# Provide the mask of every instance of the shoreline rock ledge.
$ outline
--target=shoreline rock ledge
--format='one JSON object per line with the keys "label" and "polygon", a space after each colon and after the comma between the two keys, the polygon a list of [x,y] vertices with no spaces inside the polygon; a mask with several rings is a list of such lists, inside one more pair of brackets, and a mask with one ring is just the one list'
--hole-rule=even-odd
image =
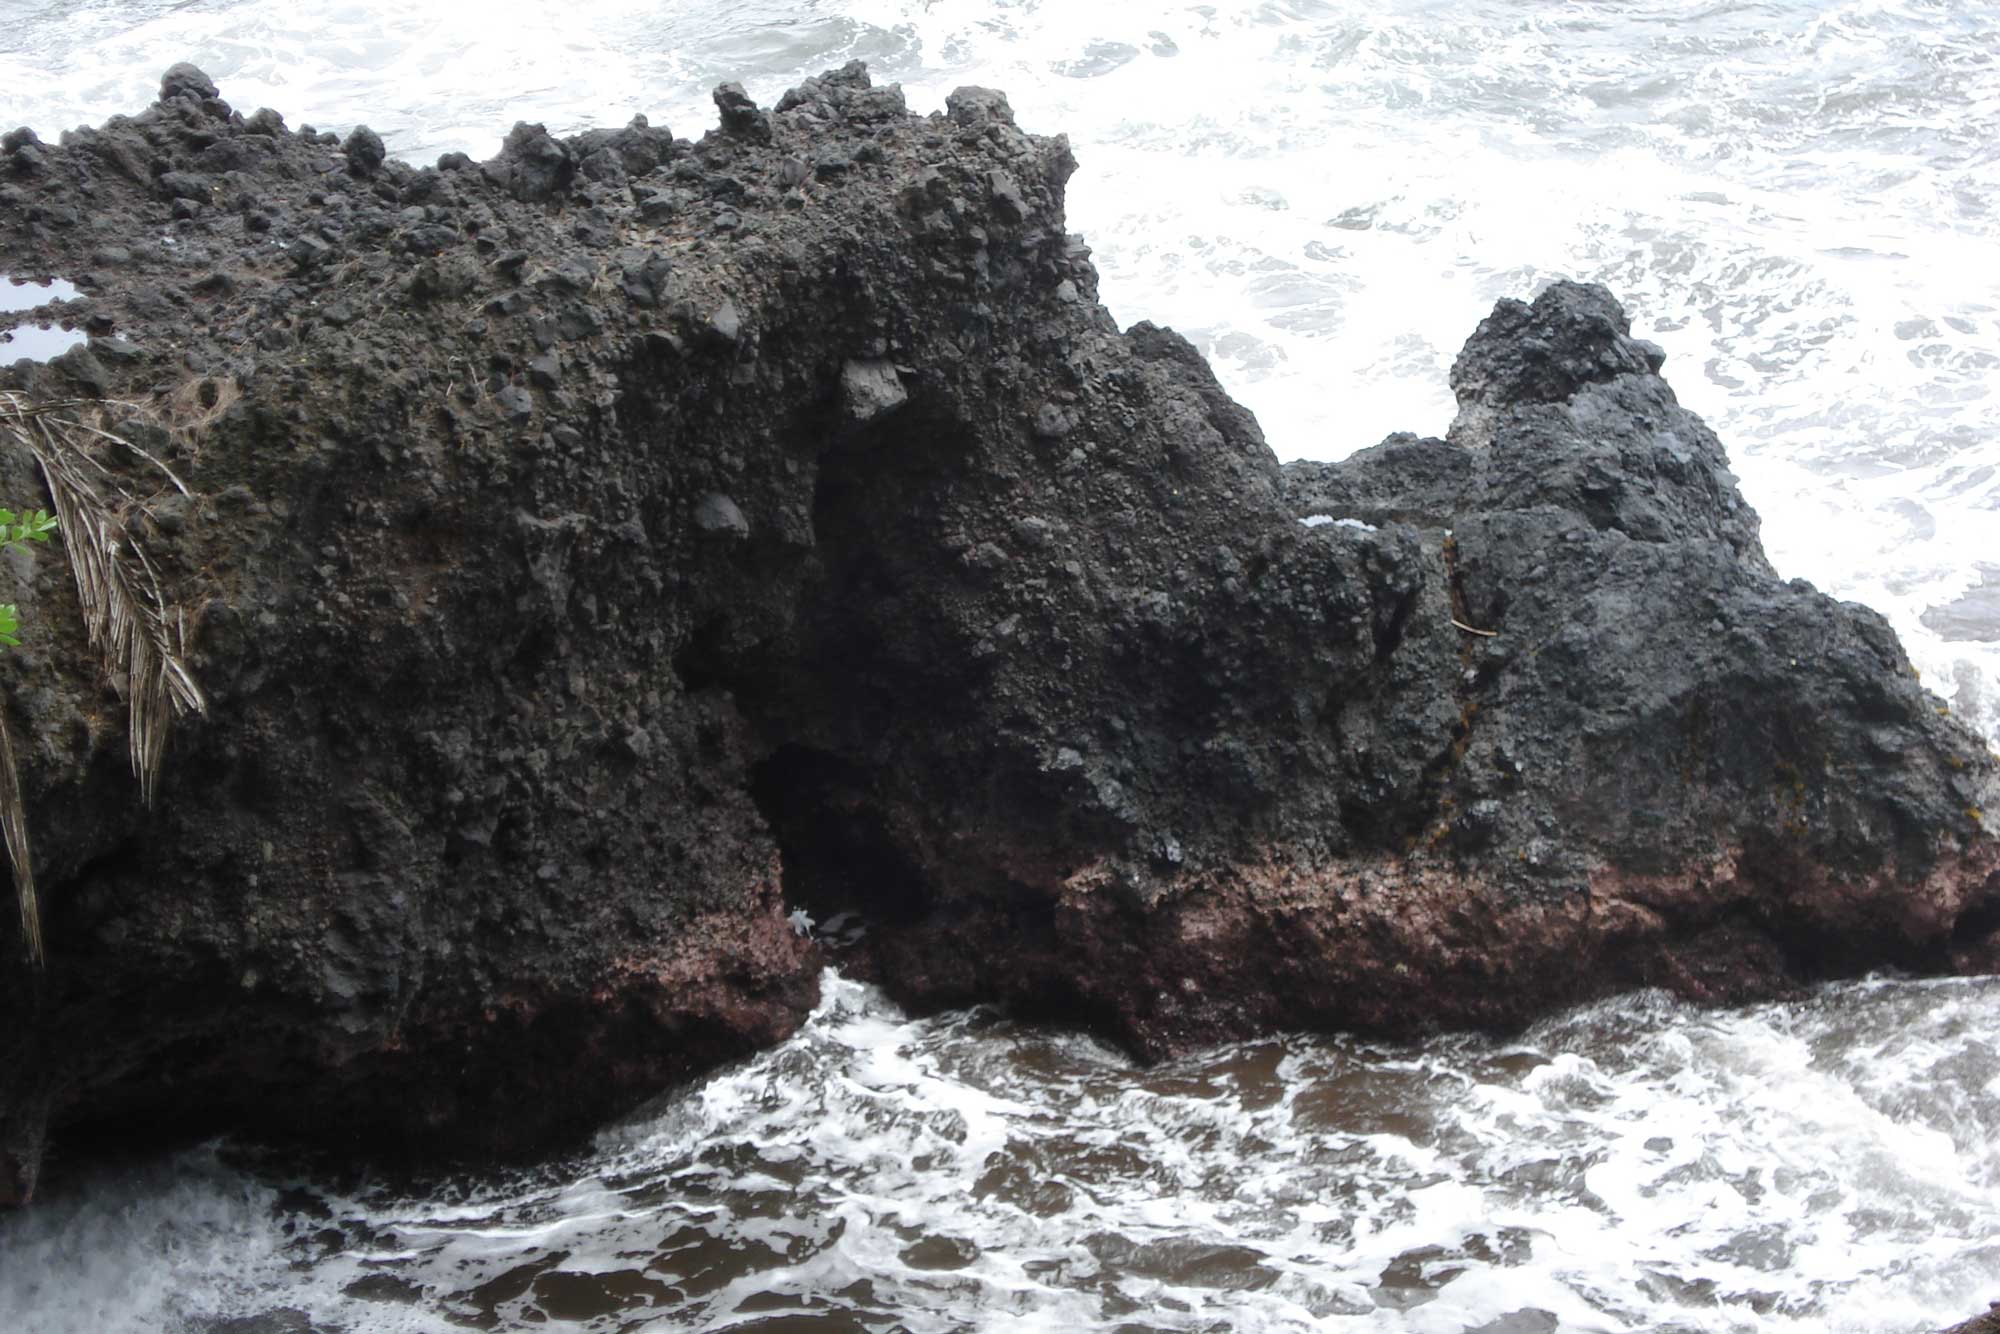
{"label": "shoreline rock ledge", "polygon": [[[191,625],[189,657],[210,709],[178,726],[150,809],[129,775],[123,690],[85,645],[63,554],[9,563],[30,642],[0,659],[41,900],[47,964],[31,968],[9,911],[0,939],[0,1200],[25,1201],[47,1144],[57,1170],[107,1144],[229,1129],[373,1154],[519,1155],[574,1137],[659,1089],[792,1031],[829,956],[919,1008],[988,1001],[1091,1025],[1146,1055],[1281,1026],[1406,1032],[1505,1024],[1621,988],[1739,1001],[1866,969],[1991,970],[2000,960],[1994,757],[1921,688],[1883,619],[1773,574],[1715,436],[1679,405],[1608,292],[1562,283],[1481,323],[1452,372],[1461,410],[1447,440],[1398,436],[1339,463],[1283,466],[1185,339],[1147,323],[1120,332],[1100,305],[1086,245],[1063,226],[1068,143],[1022,132],[999,92],[964,88],[926,117],[855,65],[808,81],[766,110],[725,84],[720,127],[693,143],[644,122],[564,139],[518,125],[494,160],[408,167],[363,128],[341,140],[232,110],[200,71],[177,66],[154,107],[48,144],[21,130],[0,139],[0,273],[73,282],[80,295],[43,311],[89,336],[55,361],[0,370],[0,387],[39,399],[119,399],[106,420],[189,485],[117,515]],[[0,501],[42,503],[31,458],[0,448]],[[844,947],[795,930],[792,908],[825,920],[852,908],[868,932]],[[102,474],[139,495],[157,475],[111,447]]]}

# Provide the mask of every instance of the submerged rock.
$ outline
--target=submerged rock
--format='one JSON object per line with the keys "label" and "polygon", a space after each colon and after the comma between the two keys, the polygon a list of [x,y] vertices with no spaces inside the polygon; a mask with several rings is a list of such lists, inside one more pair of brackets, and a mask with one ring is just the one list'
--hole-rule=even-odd
{"label": "submerged rock", "polygon": [[[525,1152],[580,1133],[663,1086],[791,1031],[814,1001],[821,953],[790,921],[859,909],[869,928],[843,960],[917,1006],[989,1000],[1092,1023],[1146,1054],[1282,1025],[1404,1031],[1520,1022],[1545,1009],[1638,984],[1733,1000],[1869,967],[1987,969],[2000,962],[1994,759],[1921,688],[1881,618],[1773,575],[1715,436],[1680,407],[1608,292],[1569,284],[1495,310],[1452,373],[1462,410],[1448,442],[1398,436],[1341,464],[1278,465],[1255,424],[1178,334],[1109,320],[1084,248],[1062,228],[1068,144],[1021,132],[1001,94],[968,88],[924,118],[854,65],[810,81],[766,112],[725,86],[722,129],[691,145],[645,123],[565,140],[521,124],[492,162],[424,169],[224,106],[196,70],[170,71],[159,106],[49,148],[0,220],[0,271],[76,274],[98,332],[147,354],[0,372],[0,386],[54,399],[86,390],[150,405],[137,431],[196,493],[169,521],[130,520],[191,628],[209,715],[181,727],[151,811],[127,777],[121,712],[80,636],[61,559],[38,561],[17,597],[35,641],[0,660],[42,890],[48,966],[0,968],[0,1192],[27,1194],[43,1140],[241,1129],[352,1146],[462,1155]],[[0,448],[0,496],[36,495],[31,464]]]}

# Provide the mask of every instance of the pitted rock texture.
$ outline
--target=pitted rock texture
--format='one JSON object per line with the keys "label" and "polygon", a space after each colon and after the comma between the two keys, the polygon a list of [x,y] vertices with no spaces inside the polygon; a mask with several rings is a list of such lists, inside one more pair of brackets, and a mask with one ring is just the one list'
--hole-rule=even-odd
{"label": "pitted rock texture", "polygon": [[[1568,284],[1494,312],[1453,372],[1462,410],[1449,442],[1396,437],[1343,463],[1278,466],[1254,422],[1171,330],[1111,323],[1083,242],[1063,228],[1067,143],[1021,132],[1000,93],[960,89],[940,115],[915,116],[857,65],[810,80],[767,111],[725,84],[718,129],[693,143],[644,122],[565,139],[517,125],[495,160],[410,168],[361,127],[342,139],[231,111],[201,72],[176,66],[152,109],[49,145],[17,133],[0,159],[0,270],[71,278],[85,295],[53,311],[93,336],[53,364],[0,371],[0,388],[139,403],[114,415],[198,493],[130,516],[173,596],[196,610],[197,668],[214,708],[181,728],[153,811],[125,773],[122,706],[81,640],[61,559],[15,566],[34,643],[0,660],[43,885],[49,968],[0,968],[0,1190],[25,1196],[43,1143],[227,1128],[423,1153],[524,1152],[570,1136],[669,1083],[790,1031],[812,1002],[823,954],[785,916],[859,911],[870,929],[837,958],[919,1006],[990,1000],[1094,1024],[1145,1053],[1282,1024],[1395,1031],[1518,1022],[1544,1008],[1639,984],[1727,1000],[1867,967],[1989,968],[1999,961],[1993,757],[1920,688],[1881,618],[1774,577],[1715,437],[1680,407],[1608,293]],[[29,460],[0,450],[0,495],[37,494]]]}

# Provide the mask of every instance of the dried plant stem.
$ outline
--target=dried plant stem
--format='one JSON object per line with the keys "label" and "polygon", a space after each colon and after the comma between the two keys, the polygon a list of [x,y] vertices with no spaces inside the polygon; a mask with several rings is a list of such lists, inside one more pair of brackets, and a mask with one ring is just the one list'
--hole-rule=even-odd
{"label": "dried plant stem", "polygon": [[[146,804],[152,805],[173,719],[189,712],[206,713],[207,700],[187,665],[187,617],[184,609],[168,603],[152,561],[127,532],[126,518],[146,505],[90,452],[104,442],[121,447],[157,469],[173,487],[188,495],[187,486],[163,463],[127,439],[83,420],[81,414],[101,410],[106,404],[92,400],[32,401],[14,392],[0,391],[0,430],[32,453],[47,484],[71,567],[88,639],[101,655],[107,670],[126,675],[131,765]],[[39,964],[42,950],[20,787],[10,740],[0,730],[0,827],[12,865],[31,957]]]}
{"label": "dried plant stem", "polygon": [[31,966],[39,970],[45,964],[38,898],[33,879],[32,857],[10,726],[0,712],[0,830],[13,871],[25,948]]}

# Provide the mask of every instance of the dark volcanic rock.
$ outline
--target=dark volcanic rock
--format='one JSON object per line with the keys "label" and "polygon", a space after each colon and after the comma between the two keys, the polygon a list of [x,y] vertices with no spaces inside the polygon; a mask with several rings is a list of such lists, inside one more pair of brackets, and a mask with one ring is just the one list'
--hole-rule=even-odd
{"label": "dark volcanic rock", "polygon": [[2000,1302],[1995,1302],[1991,1311],[1954,1326],[1943,1334],[2000,1334]]}
{"label": "dark volcanic rock", "polygon": [[160,89],[160,101],[165,102],[183,96],[192,96],[196,101],[219,97],[219,89],[202,70],[190,63],[180,62],[168,69],[162,78]]}
{"label": "dark volcanic rock", "polygon": [[343,147],[352,170],[359,175],[371,175],[386,161],[386,147],[380,136],[363,124],[355,128],[344,142]]}
{"label": "dark volcanic rock", "polygon": [[[1453,371],[1463,410],[1450,443],[1399,436],[1342,464],[1278,466],[1251,419],[1171,330],[1111,324],[1084,247],[1062,229],[1067,143],[1023,134],[1000,94],[970,88],[921,118],[856,64],[807,82],[766,112],[722,89],[723,129],[690,146],[645,123],[564,140],[518,125],[494,161],[421,170],[262,117],[234,120],[195,71],[171,72],[161,105],[50,147],[0,219],[0,269],[95,276],[92,331],[140,353],[0,372],[0,386],[56,398],[84,389],[150,405],[139,430],[198,496],[131,519],[192,627],[210,714],[182,726],[152,811],[127,777],[121,707],[80,639],[61,559],[36,562],[18,596],[35,641],[1,659],[43,889],[48,968],[0,968],[0,1193],[25,1194],[47,1125],[61,1140],[226,1128],[428,1152],[511,1153],[574,1134],[662,1085],[788,1032],[813,1000],[819,957],[784,912],[859,907],[872,929],[845,962],[924,1006],[985,999],[1091,1021],[1146,1053],[1281,1024],[1398,1030],[1520,1022],[1543,1008],[1642,983],[1708,998],[1756,996],[1877,963],[1940,970],[2000,963],[1992,757],[1919,688],[1881,618],[1772,575],[1715,437],[1679,406],[1608,293],[1569,285],[1495,311]],[[0,496],[37,494],[29,462],[0,450]]]}
{"label": "dark volcanic rock", "polygon": [[726,134],[743,137],[754,142],[768,144],[772,139],[772,130],[769,116],[755,105],[740,84],[731,82],[722,84],[714,91],[713,99],[718,109],[722,131]]}

